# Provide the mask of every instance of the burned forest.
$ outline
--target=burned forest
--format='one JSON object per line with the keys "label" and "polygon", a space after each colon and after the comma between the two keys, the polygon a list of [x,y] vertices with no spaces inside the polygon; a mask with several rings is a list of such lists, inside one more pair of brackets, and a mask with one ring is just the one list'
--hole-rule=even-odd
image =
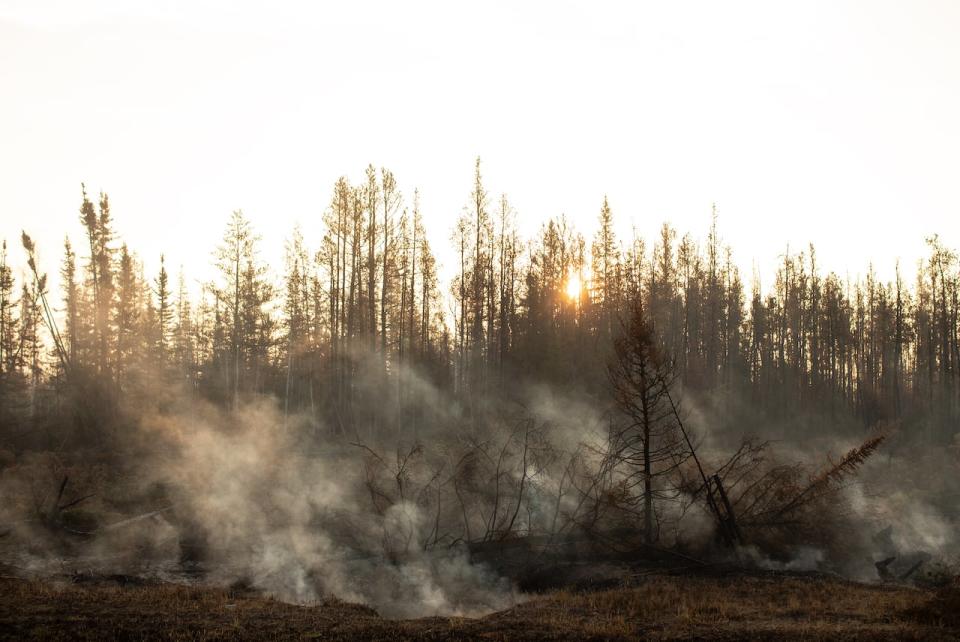
{"label": "burned forest", "polygon": [[960,3],[825,1],[458,2],[167,0],[163,2],[0,0],[0,607],[0,640],[777,640],[960,640],[960,189]]}
{"label": "burned forest", "polygon": [[516,606],[542,591],[627,585],[651,574],[814,574],[896,587],[950,587],[956,568],[960,392],[957,255],[934,236],[916,273],[884,284],[871,271],[854,280],[819,271],[815,249],[784,254],[771,289],[744,285],[715,210],[704,238],[679,234],[666,222],[658,239],[618,239],[612,205],[602,198],[591,239],[562,217],[549,219],[533,239],[521,239],[509,201],[486,192],[478,158],[464,208],[451,237],[459,263],[450,283],[442,283],[414,190],[408,198],[390,170],[370,167],[355,181],[339,178],[322,213],[325,235],[313,240],[292,229],[281,267],[262,262],[256,225],[239,210],[225,217],[223,238],[212,254],[217,278],[199,283],[161,259],[155,275],[123,241],[108,194],[79,193],[77,227],[68,231],[57,267],[49,260],[59,249],[36,246],[28,230],[0,256],[1,566],[6,575],[35,581],[126,582],[241,588],[294,604],[336,599],[370,605],[385,617],[478,616]]}

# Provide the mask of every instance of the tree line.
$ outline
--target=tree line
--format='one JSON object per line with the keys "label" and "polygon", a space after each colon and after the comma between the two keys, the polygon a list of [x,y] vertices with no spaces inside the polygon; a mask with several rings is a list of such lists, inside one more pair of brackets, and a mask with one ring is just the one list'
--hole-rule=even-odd
{"label": "tree line", "polygon": [[255,225],[240,211],[231,213],[216,253],[217,278],[190,293],[183,269],[172,275],[161,255],[159,273],[147,275],[139,256],[116,236],[108,195],[81,193],[79,218],[84,235],[64,240],[59,292],[50,292],[28,235],[22,239],[31,268],[15,275],[13,249],[4,242],[0,260],[0,430],[10,444],[98,443],[122,431],[135,410],[167,407],[195,397],[233,408],[252,396],[275,397],[288,419],[306,422],[317,437],[415,440],[436,421],[438,403],[455,407],[461,430],[481,430],[485,416],[522,397],[525,381],[610,402],[607,369],[625,321],[638,303],[683,389],[720,424],[752,429],[776,423],[803,432],[896,421],[915,436],[936,442],[952,440],[960,409],[960,270],[956,254],[935,237],[927,239],[928,255],[909,278],[898,267],[894,281],[884,284],[871,269],[856,281],[820,270],[815,249],[784,253],[768,290],[754,279],[748,288],[720,234],[716,212],[703,242],[664,223],[656,239],[617,238],[611,204],[601,201],[596,232],[589,240],[563,216],[548,219],[533,239],[520,239],[514,210],[505,196],[494,197],[486,190],[478,158],[467,203],[450,236],[458,265],[448,289],[441,284],[416,193],[404,196],[392,171],[368,167],[359,181],[338,178],[323,213],[324,237],[308,240],[295,228],[288,239],[281,273],[274,272],[261,260]]}

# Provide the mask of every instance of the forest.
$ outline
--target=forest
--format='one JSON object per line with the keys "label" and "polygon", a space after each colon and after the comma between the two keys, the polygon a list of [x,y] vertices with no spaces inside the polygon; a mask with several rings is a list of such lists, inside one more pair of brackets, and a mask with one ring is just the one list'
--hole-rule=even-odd
{"label": "forest", "polygon": [[612,208],[604,198],[598,208],[596,233],[588,240],[563,217],[549,219],[535,238],[521,240],[516,231],[517,211],[485,190],[478,158],[466,205],[450,236],[459,261],[451,284],[442,283],[425,233],[416,191],[405,199],[392,172],[368,167],[360,182],[339,178],[322,213],[326,234],[313,240],[292,229],[282,266],[267,266],[259,259],[256,226],[239,210],[225,217],[223,240],[214,252],[220,278],[191,293],[188,273],[162,264],[158,274],[146,274],[136,252],[117,237],[108,195],[81,193],[79,214],[83,235],[66,235],[59,267],[60,291],[49,291],[27,229],[21,243],[4,241],[0,272],[0,435],[13,448],[104,445],[123,429],[130,410],[163,403],[171,388],[228,408],[254,395],[275,399],[285,417],[296,416],[317,440],[382,439],[416,442],[430,411],[418,396],[418,382],[426,381],[459,409],[459,430],[481,431],[485,415],[522,400],[523,382],[543,384],[609,404],[606,370],[614,342],[634,301],[642,304],[661,350],[672,360],[684,391],[721,424],[749,431],[774,427],[798,438],[816,431],[862,430],[883,422],[896,422],[904,434],[931,444],[951,444],[960,411],[960,270],[955,253],[934,236],[927,239],[928,259],[882,283],[869,265],[856,279],[820,271],[815,249],[785,254],[766,290],[742,276],[722,240],[716,213],[703,241],[664,224],[657,239],[617,239]]}
{"label": "forest", "polygon": [[[195,286],[187,265],[146,273],[141,257],[118,236],[109,196],[80,187],[77,229],[66,231],[63,248],[37,248],[29,232],[3,243],[0,266],[0,565],[16,576],[131,577],[248,588],[295,603],[333,597],[372,605],[384,616],[481,615],[520,604],[531,591],[624,579],[619,573],[729,564],[777,571],[814,570],[860,579],[935,582],[954,576],[955,468],[960,414],[960,269],[957,254],[932,235],[925,260],[883,283],[871,267],[855,278],[821,270],[815,248],[783,253],[770,284],[740,273],[715,208],[702,238],[664,223],[657,238],[617,238],[614,205],[598,195],[595,232],[588,237],[563,216],[548,218],[534,238],[521,238],[511,202],[486,190],[479,157],[464,182],[465,206],[449,232],[456,265],[442,270],[428,241],[418,190],[403,191],[392,171],[373,167],[330,186],[321,239],[291,229],[280,266],[264,263],[256,223],[238,210],[224,216],[223,238],[211,254],[218,277]],[[583,577],[583,563],[599,560],[607,575]]]}

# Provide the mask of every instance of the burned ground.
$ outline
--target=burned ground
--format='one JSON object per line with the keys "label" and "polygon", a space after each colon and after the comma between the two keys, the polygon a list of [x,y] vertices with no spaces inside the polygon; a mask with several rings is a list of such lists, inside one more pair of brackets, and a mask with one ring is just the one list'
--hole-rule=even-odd
{"label": "burned ground", "polygon": [[435,617],[405,620],[384,619],[371,608],[333,599],[303,604],[284,603],[239,586],[228,588],[143,581],[122,577],[66,577],[42,580],[0,579],[0,639],[122,639],[141,638],[183,640],[243,639],[389,639],[393,640],[488,639],[559,640],[580,639],[784,639],[955,639],[960,633],[956,607],[960,604],[960,589],[956,585],[935,590],[889,584],[860,584],[821,574],[734,571],[730,568],[692,574],[655,574],[636,578],[618,588],[552,591],[533,595],[513,608],[478,618]]}

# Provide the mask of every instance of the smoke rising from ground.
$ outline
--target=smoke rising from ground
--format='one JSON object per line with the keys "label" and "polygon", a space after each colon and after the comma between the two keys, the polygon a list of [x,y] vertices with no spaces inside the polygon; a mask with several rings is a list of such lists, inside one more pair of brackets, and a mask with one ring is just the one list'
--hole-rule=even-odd
{"label": "smoke rising from ground", "polygon": [[[411,407],[424,406],[415,441],[409,432],[406,440],[335,442],[314,439],[315,426],[297,415],[286,416],[273,398],[250,399],[231,411],[167,391],[172,401],[162,410],[150,407],[135,417],[110,463],[86,453],[76,455],[36,454],[4,469],[0,487],[4,500],[0,518],[12,527],[3,552],[6,562],[29,574],[117,573],[248,586],[288,601],[309,602],[331,596],[372,606],[385,616],[477,615],[509,607],[523,597],[510,576],[472,557],[469,544],[508,542],[519,536],[546,537],[552,542],[590,529],[619,528],[637,517],[603,505],[612,487],[593,489],[612,415],[602,402],[539,384],[522,387],[522,405],[488,413],[478,434],[464,419],[461,409],[433,386],[408,372]],[[779,570],[825,570],[860,579],[876,579],[875,561],[892,554],[910,563],[918,555],[946,565],[957,542],[958,459],[955,452],[934,453],[891,438],[889,451],[874,457],[831,501],[804,518],[820,520],[821,539],[808,542],[785,531],[771,548],[761,537],[738,551],[737,560]],[[657,506],[662,544],[708,555],[716,524],[698,499],[681,492],[679,499]],[[744,436],[714,420],[716,410],[687,396],[683,411],[706,466],[716,468],[729,457],[729,447]],[[770,463],[805,461],[808,476],[851,446],[850,440],[821,438],[814,443],[773,443]],[[77,535],[76,541],[49,532],[39,525],[37,516],[49,518],[60,477],[70,476],[70,487],[60,504],[89,492],[97,495],[58,518]],[[891,525],[888,541],[878,542],[874,535]]]}
{"label": "smoke rising from ground", "polygon": [[371,508],[360,454],[355,447],[339,447],[323,452],[311,451],[269,401],[261,401],[224,414],[212,410],[204,417],[150,416],[143,419],[143,438],[165,446],[147,467],[157,472],[156,482],[168,488],[176,512],[202,540],[206,562],[223,581],[237,578],[283,599],[309,602],[328,595],[372,605],[388,616],[442,615],[470,615],[503,608],[515,601],[509,582],[470,560],[463,546],[425,552],[420,545],[433,525],[421,506],[406,498],[388,506],[381,514]]}
{"label": "smoke rising from ground", "polygon": [[[479,563],[471,562],[465,540],[442,539],[430,477],[443,469],[444,462],[426,464],[413,447],[394,443],[396,456],[412,453],[410,467],[401,474],[372,467],[368,453],[383,452],[385,458],[395,456],[380,444],[322,442],[313,438],[313,427],[298,416],[285,417],[275,400],[264,398],[243,403],[235,410],[222,410],[210,403],[173,396],[172,408],[148,410],[131,421],[129,433],[118,436],[118,454],[110,463],[94,464],[91,454],[36,456],[4,471],[0,489],[5,499],[2,520],[15,526],[3,557],[17,569],[46,575],[64,572],[126,573],[182,580],[190,569],[199,568],[206,580],[225,584],[240,583],[289,601],[307,602],[330,596],[371,605],[386,616],[475,615],[509,607],[519,598],[510,581]],[[61,505],[78,490],[97,494],[80,509],[52,516],[54,502],[48,487],[56,488],[62,475],[72,479]],[[64,526],[79,539],[63,545],[36,522],[83,514],[91,520],[87,527]],[[439,404],[436,390],[422,381],[413,388],[434,407],[430,421],[455,416],[456,406]],[[399,493],[374,491],[380,476],[402,485]]]}

